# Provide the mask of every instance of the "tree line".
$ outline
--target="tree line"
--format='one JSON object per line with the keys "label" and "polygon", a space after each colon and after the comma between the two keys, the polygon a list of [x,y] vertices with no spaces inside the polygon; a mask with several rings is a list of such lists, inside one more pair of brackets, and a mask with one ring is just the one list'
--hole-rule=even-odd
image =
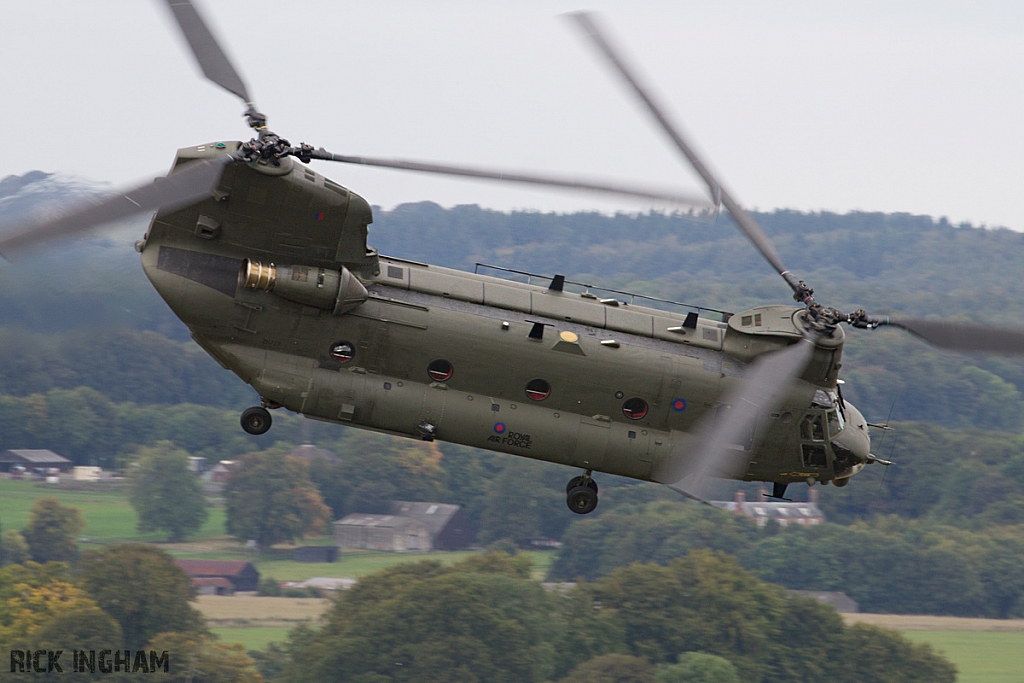
{"label": "tree line", "polygon": [[808,527],[793,525],[781,528],[773,522],[760,528],[748,517],[706,506],[666,501],[611,511],[599,517],[574,522],[567,531],[549,576],[555,580],[597,580],[635,562],[653,562],[666,565],[697,548],[727,552],[760,578],[795,590],[845,591],[864,612],[950,615],[997,618],[1024,618],[1024,526],[992,526],[976,531],[953,527],[933,521],[912,521],[893,516],[880,517],[846,526],[828,523]]}

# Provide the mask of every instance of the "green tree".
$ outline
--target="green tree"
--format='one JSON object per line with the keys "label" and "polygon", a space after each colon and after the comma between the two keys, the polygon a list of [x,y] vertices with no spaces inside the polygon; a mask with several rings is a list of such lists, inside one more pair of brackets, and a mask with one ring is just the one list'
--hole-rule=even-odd
{"label": "green tree", "polygon": [[30,554],[34,561],[42,563],[53,561],[73,561],[77,556],[77,540],[85,527],[85,522],[78,508],[62,505],[57,498],[47,496],[37,499],[33,504],[28,526],[23,534],[28,545]]}
{"label": "green tree", "polygon": [[607,654],[589,660],[579,665],[566,676],[560,679],[560,683],[656,683],[654,666],[644,659],[630,655],[620,654]]}
{"label": "green tree", "polygon": [[844,675],[837,680],[846,683],[953,683],[957,676],[957,667],[945,659],[935,655],[930,645],[913,643],[900,634],[889,630],[863,624],[855,624],[848,629],[844,638],[844,644],[851,656],[847,657]]}
{"label": "green tree", "polygon": [[679,656],[676,664],[660,666],[656,674],[657,683],[741,683],[736,667],[726,659],[710,654],[694,652],[688,652]]}
{"label": "green tree", "polygon": [[361,579],[357,585],[342,594],[326,614],[323,627],[300,639],[291,652],[293,665],[286,668],[285,681],[354,681],[438,683],[484,681],[499,683],[527,683],[548,680],[559,657],[560,598],[547,593],[538,583],[502,573],[475,573],[444,567],[435,561],[401,565]]}
{"label": "green tree", "polygon": [[[87,604],[83,604],[72,609],[62,611],[42,624],[31,636],[32,648],[65,651],[65,658],[75,650],[90,650],[119,649],[124,641],[121,628],[117,621],[89,600]],[[111,678],[98,671],[94,673],[83,673],[72,674],[75,680],[100,680]],[[70,662],[65,661],[64,668],[66,672],[71,672]]]}
{"label": "green tree", "polygon": [[320,531],[330,518],[330,511],[309,479],[307,465],[302,459],[287,457],[279,449],[246,454],[241,457],[224,490],[227,513],[227,530],[240,541],[255,540],[261,550],[269,549],[273,544],[290,541],[305,534]]}
{"label": "green tree", "polygon": [[136,466],[132,467],[128,476],[130,487],[129,500],[139,516],[138,531],[145,532],[161,530],[168,532],[169,541],[179,541],[199,530],[207,518],[206,503],[199,480],[189,469],[188,454],[168,441],[160,441],[153,446],[139,449]]}
{"label": "green tree", "polygon": [[3,564],[23,564],[29,557],[29,547],[21,533],[13,529],[6,530],[0,538],[0,548],[2,548]]}
{"label": "green tree", "polygon": [[171,557],[157,548],[140,544],[124,544],[84,552],[79,565],[80,583],[101,608],[117,620],[123,630],[126,647],[133,649],[141,648],[158,633],[167,631],[186,632],[201,632],[205,630],[202,616],[190,603],[195,599],[189,577],[176,565]]}
{"label": "green tree", "polygon": [[262,683],[263,679],[252,658],[245,654],[243,645],[220,643],[203,634],[167,632],[153,638],[146,649],[170,653],[173,658],[169,674],[158,673],[157,680],[185,683]]}
{"label": "green tree", "polygon": [[[835,609],[808,599],[788,599],[780,587],[764,583],[726,554],[697,549],[682,559],[673,560],[668,566],[636,565],[619,569],[587,588],[606,610],[613,610],[623,625],[626,644],[632,654],[657,662],[670,663],[678,653],[701,652],[725,658],[735,666],[741,680],[759,683],[812,683],[825,680],[847,683],[858,681],[953,681],[951,664],[927,647],[916,646],[894,632],[878,629],[865,632],[845,628]],[[856,665],[864,659],[878,659],[881,664]],[[877,672],[887,672],[888,678],[870,678]],[[920,670],[935,678],[916,678]],[[863,672],[864,678],[849,674],[853,670]]]}
{"label": "green tree", "polygon": [[565,514],[565,473],[563,468],[521,459],[507,462],[505,469],[488,484],[488,493],[481,517],[479,536],[480,543],[489,543],[503,538],[520,544],[539,538],[559,538],[570,520],[570,516]]}

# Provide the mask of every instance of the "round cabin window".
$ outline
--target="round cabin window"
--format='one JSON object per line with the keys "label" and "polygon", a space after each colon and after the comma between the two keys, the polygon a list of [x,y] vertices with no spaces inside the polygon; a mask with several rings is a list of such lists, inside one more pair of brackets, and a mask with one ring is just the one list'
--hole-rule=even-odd
{"label": "round cabin window", "polygon": [[332,345],[329,353],[332,359],[342,363],[347,363],[355,356],[355,348],[353,344],[343,340]]}
{"label": "round cabin window", "polygon": [[536,401],[541,401],[547,398],[551,392],[551,386],[546,380],[540,379],[534,379],[527,384],[525,390],[529,399]]}
{"label": "round cabin window", "polygon": [[444,382],[452,377],[454,370],[453,366],[449,361],[442,359],[437,359],[430,363],[427,370],[429,377],[436,382]]}
{"label": "round cabin window", "polygon": [[648,412],[648,404],[643,399],[634,397],[625,401],[622,409],[625,416],[630,419],[635,420],[639,420],[645,417]]}

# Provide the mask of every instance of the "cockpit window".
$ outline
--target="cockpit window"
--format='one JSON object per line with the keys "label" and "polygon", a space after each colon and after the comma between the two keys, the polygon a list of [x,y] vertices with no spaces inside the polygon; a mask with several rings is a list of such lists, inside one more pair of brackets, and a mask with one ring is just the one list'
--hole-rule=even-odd
{"label": "cockpit window", "polygon": [[815,391],[814,397],[812,401],[812,407],[826,408],[834,408],[837,403],[837,397],[835,393],[831,391],[819,390]]}
{"label": "cockpit window", "polygon": [[810,441],[825,441],[822,419],[821,414],[809,413],[804,418],[801,423],[801,436],[803,440]]}
{"label": "cockpit window", "polygon": [[830,438],[833,438],[838,435],[845,425],[843,417],[840,411],[833,410],[827,413],[828,429]]}

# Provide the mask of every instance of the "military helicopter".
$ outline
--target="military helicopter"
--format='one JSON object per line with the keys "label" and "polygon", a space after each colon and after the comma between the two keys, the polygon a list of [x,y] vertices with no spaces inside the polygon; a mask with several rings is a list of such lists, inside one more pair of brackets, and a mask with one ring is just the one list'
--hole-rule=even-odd
{"label": "military helicopter", "polygon": [[[712,476],[773,483],[773,497],[783,498],[790,483],[846,485],[868,463],[889,464],[872,454],[868,422],[842,395],[840,373],[845,324],[862,330],[894,325],[947,350],[1024,354],[1024,331],[929,319],[871,317],[863,310],[845,313],[816,301],[812,289],[786,268],[766,234],[700,158],[589,13],[569,15],[707,185],[710,201],[650,188],[431,163],[338,155],[306,144],[295,146],[269,129],[240,76],[190,0],[166,1],[206,78],[243,101],[247,123],[257,132],[248,142],[220,141],[179,149],[168,176],[48,219],[9,227],[0,239],[0,252],[8,257],[134,215],[156,212],[137,247],[146,276],[202,349],[256,390],[262,403],[241,413],[241,427],[250,434],[265,434],[272,426],[271,410],[282,408],[315,419],[424,440],[440,440],[558,463],[583,470],[566,484],[568,509],[586,515],[599,504],[595,471],[659,483],[702,501]],[[570,292],[563,274],[545,278],[547,287],[381,255],[366,243],[373,212],[365,199],[309,168],[312,159],[654,199],[716,214],[722,208],[791,289],[797,305],[767,305],[735,314],[707,309],[668,311],[590,292]]]}

